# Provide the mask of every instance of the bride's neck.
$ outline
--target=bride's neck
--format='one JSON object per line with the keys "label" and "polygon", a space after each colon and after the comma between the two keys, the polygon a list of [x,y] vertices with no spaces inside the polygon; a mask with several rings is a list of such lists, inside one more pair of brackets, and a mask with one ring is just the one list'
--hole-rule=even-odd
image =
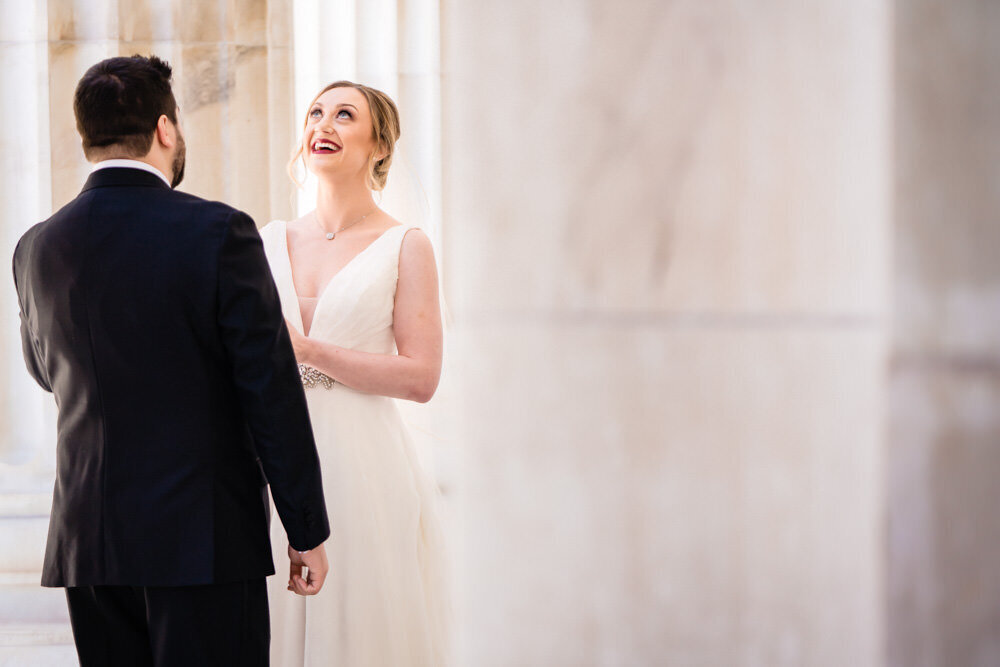
{"label": "bride's neck", "polygon": [[320,180],[318,184],[316,207],[316,214],[322,226],[329,231],[336,231],[360,217],[372,211],[375,205],[371,192],[363,183],[327,180]]}

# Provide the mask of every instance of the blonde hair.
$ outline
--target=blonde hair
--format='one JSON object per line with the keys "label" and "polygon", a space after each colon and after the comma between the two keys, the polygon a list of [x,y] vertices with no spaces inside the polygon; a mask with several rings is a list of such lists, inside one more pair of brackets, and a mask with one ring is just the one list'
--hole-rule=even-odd
{"label": "blonde hair", "polygon": [[[357,90],[365,96],[369,106],[375,146],[368,160],[366,182],[370,190],[381,191],[385,186],[393,157],[395,145],[401,134],[398,109],[392,99],[382,91],[360,84],[345,80],[341,80],[328,85],[318,93],[308,107],[310,109],[320,96],[332,89],[347,87]],[[302,187],[302,182],[295,176],[294,165],[304,152],[300,139],[286,168],[291,179],[297,186]],[[308,123],[308,111],[303,126],[303,130]],[[376,156],[380,153],[385,153],[380,160]]]}

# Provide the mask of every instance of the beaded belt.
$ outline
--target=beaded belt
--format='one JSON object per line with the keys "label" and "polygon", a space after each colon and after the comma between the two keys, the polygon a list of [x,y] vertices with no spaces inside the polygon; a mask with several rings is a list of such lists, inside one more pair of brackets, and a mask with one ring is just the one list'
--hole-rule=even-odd
{"label": "beaded belt", "polygon": [[303,386],[307,388],[322,386],[329,390],[335,383],[334,379],[314,368],[310,366],[299,363],[298,367]]}

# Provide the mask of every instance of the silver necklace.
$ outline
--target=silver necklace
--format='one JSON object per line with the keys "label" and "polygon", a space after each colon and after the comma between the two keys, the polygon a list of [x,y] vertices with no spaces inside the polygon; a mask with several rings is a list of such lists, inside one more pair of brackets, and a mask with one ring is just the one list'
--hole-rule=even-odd
{"label": "silver necklace", "polygon": [[336,235],[353,226],[361,222],[377,209],[377,207],[372,209],[367,213],[343,227],[335,232],[327,232],[318,221],[318,215],[314,213],[314,220],[321,230],[325,231],[325,237],[327,240],[331,240],[335,239]]}

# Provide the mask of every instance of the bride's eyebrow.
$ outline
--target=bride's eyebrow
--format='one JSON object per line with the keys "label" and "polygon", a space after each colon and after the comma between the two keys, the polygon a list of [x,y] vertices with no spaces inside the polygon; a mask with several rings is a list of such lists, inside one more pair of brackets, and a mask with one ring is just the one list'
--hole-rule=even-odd
{"label": "bride's eyebrow", "polygon": [[[334,106],[339,107],[350,107],[357,111],[357,107],[355,105],[347,103],[340,103]],[[315,102],[310,109],[319,108],[324,108],[323,104],[319,102]]]}

